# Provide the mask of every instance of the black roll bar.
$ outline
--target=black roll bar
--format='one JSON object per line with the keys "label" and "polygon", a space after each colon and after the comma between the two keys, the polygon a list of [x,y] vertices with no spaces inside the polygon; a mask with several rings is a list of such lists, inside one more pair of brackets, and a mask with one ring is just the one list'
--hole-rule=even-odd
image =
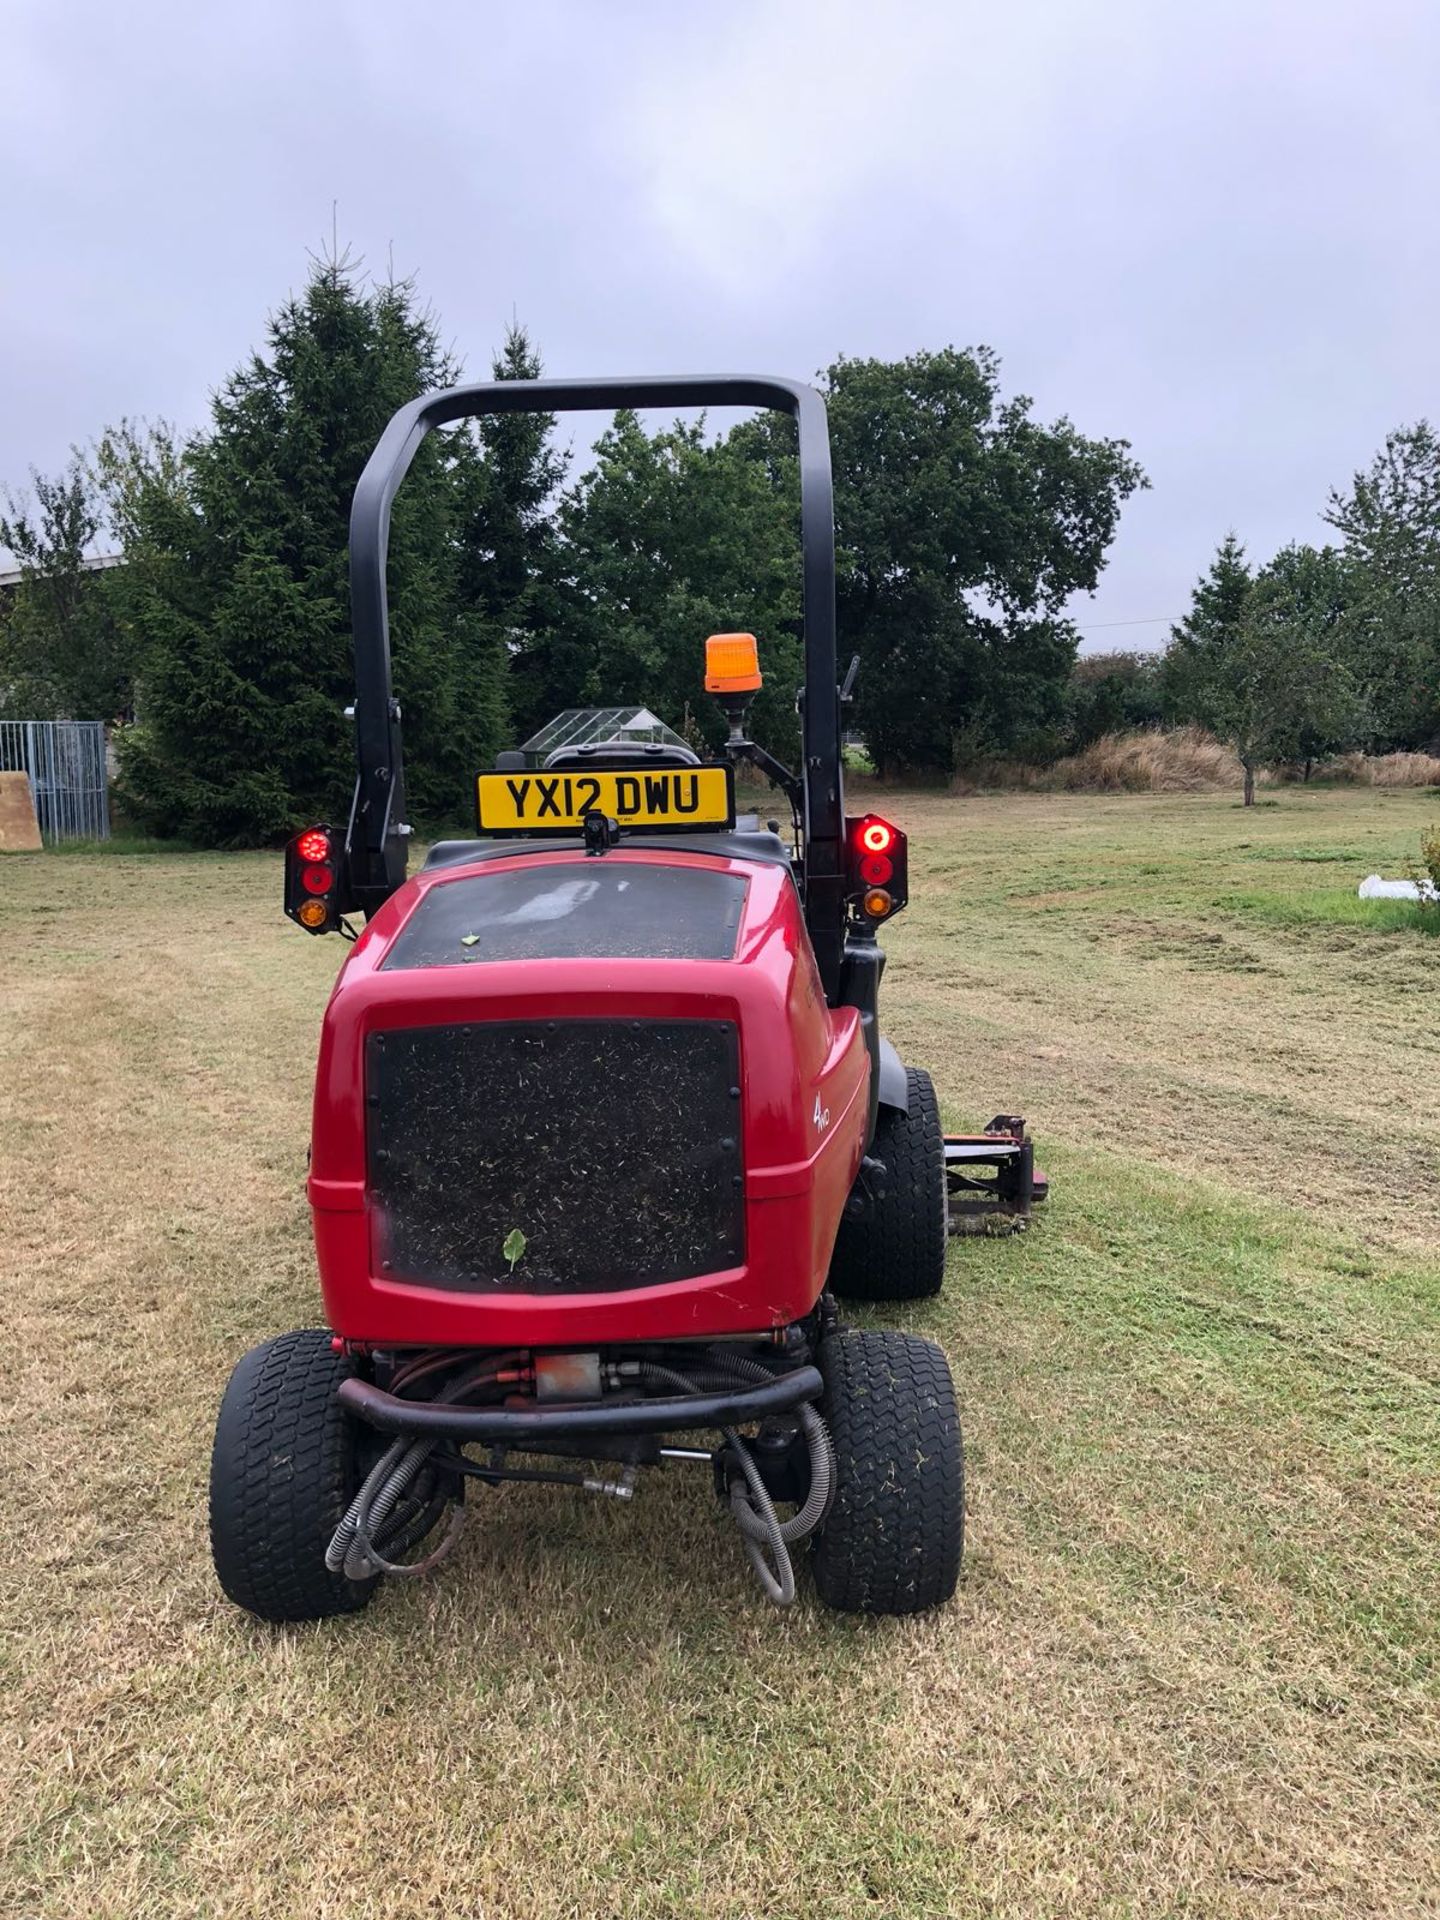
{"label": "black roll bar", "polygon": [[503,381],[463,386],[421,397],[399,410],[387,425],[356,486],[350,521],[350,575],[355,664],[358,782],[347,842],[351,881],[357,905],[371,913],[404,881],[407,856],[401,718],[393,693],[386,580],[391,505],[424,438],[432,429],[463,418],[495,414],[731,405],[783,410],[797,421],[801,493],[804,629],[803,769],[806,915],[828,997],[836,996],[844,937],[844,825],[839,703],[836,685],[835,574],[832,476],[826,407],[819,393],[804,383],[764,376],[661,376],[577,381]]}

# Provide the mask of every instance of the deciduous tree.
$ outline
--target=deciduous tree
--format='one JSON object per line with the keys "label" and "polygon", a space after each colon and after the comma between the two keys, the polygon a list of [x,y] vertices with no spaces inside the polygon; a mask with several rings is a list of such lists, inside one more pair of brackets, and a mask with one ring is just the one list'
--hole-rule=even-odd
{"label": "deciduous tree", "polygon": [[1222,546],[1207,576],[1197,585],[1192,612],[1177,630],[1170,653],[1181,653],[1178,681],[1185,705],[1177,717],[1205,725],[1235,749],[1244,770],[1244,804],[1254,804],[1256,772],[1267,763],[1304,760],[1353,744],[1365,728],[1365,700],[1347,659],[1342,630],[1344,606],[1343,567],[1334,550],[1288,546],[1251,579],[1240,548],[1231,536]]}
{"label": "deciduous tree", "polygon": [[1433,744],[1440,732],[1440,439],[1426,420],[1392,433],[1370,466],[1354,476],[1349,492],[1332,492],[1326,519],[1344,537],[1347,574],[1346,629],[1353,670],[1363,678],[1373,721],[1374,743],[1382,748],[1415,748]]}
{"label": "deciduous tree", "polygon": [[595,447],[595,462],[564,500],[560,512],[561,545],[545,595],[544,623],[517,664],[523,712],[537,724],[565,705],[646,704],[674,725],[690,710],[696,724],[718,738],[723,724],[703,696],[703,641],[711,631],[748,630],[760,638],[765,684],[751,716],[756,736],[782,755],[793,751],[798,731],[793,702],[802,672],[798,633],[800,572],[793,462],[777,476],[731,440],[710,439],[702,421],[647,433],[635,413],[621,411]]}
{"label": "deciduous tree", "polygon": [[837,531],[844,558],[838,604],[842,650],[862,655],[858,721],[881,768],[951,767],[958,742],[985,752],[1024,751],[1032,738],[1057,722],[1079,635],[1062,610],[1073,594],[1094,589],[1125,498],[1147,483],[1125,440],[1085,438],[1066,418],[1047,426],[1032,418],[1029,398],[1001,399],[999,358],[991,351],[946,349],[894,361],[840,359],[826,374],[837,470]]}
{"label": "deciduous tree", "polygon": [[1162,700],[1162,655],[1120,651],[1079,657],[1064,694],[1063,744],[1066,751],[1077,751],[1106,735],[1159,727],[1164,719]]}
{"label": "deciduous tree", "polygon": [[108,573],[87,566],[106,527],[104,501],[80,453],[75,452],[62,472],[48,476],[32,470],[30,499],[7,496],[7,509],[0,517],[0,549],[9,547],[20,568],[21,580],[0,615],[0,712],[27,718],[117,719],[129,706],[133,664],[123,628],[117,618]]}

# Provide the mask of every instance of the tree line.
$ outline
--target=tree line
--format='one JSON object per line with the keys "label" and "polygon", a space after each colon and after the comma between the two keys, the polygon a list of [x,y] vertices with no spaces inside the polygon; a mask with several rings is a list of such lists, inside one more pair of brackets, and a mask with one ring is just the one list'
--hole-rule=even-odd
{"label": "tree line", "polygon": [[1340,544],[1291,543],[1263,565],[1253,566],[1233,532],[1223,540],[1162,655],[1115,654],[1080,660],[1066,696],[1065,748],[1070,752],[1107,733],[1149,726],[1196,724],[1232,745],[1243,766],[1246,804],[1253,802],[1258,769],[1283,763],[1303,768],[1345,751],[1431,751],[1440,739],[1440,440],[1424,420],[1392,433],[1369,467],[1356,473],[1349,488],[1331,490],[1324,517]]}
{"label": "tree line", "polygon": [[[1440,450],[1427,424],[1400,431],[1327,509],[1336,546],[1292,546],[1255,569],[1233,535],[1222,544],[1163,653],[1077,657],[1079,635],[1064,606],[1096,585],[1126,498],[1148,483],[1124,439],[1086,437],[1067,419],[1042,424],[1024,396],[1005,397],[994,352],[945,348],[894,361],[840,357],[817,378],[829,405],[835,466],[841,659],[862,659],[853,723],[881,774],[945,775],[986,758],[1049,762],[1111,731],[1195,722],[1234,744],[1252,789],[1257,767],[1345,750],[1426,747],[1440,734]],[[0,715],[115,718],[123,804],[140,827],[212,846],[267,843],[303,819],[344,813],[353,773],[346,527],[355,480],[388,418],[405,401],[463,376],[410,282],[369,283],[346,258],[325,258],[270,318],[263,346],[218,386],[206,428],[187,437],[124,420],[0,515],[0,540],[20,561],[20,586],[0,599]],[[422,826],[463,818],[473,773],[568,705],[640,703],[713,746],[720,722],[700,693],[703,636],[734,628],[758,633],[766,676],[755,731],[782,758],[797,748],[794,696],[801,677],[798,482],[792,422],[768,413],[721,431],[702,419],[653,426],[620,412],[581,461],[554,417],[507,414],[431,434],[395,503],[389,571],[395,682],[405,715],[411,809]],[[515,326],[492,362],[495,379],[541,374],[537,346]],[[88,572],[84,559],[97,546],[119,546],[124,565]]]}
{"label": "tree line", "polygon": [[[187,438],[124,420],[0,518],[0,538],[19,558],[23,580],[0,611],[0,711],[124,719],[116,734],[124,805],[140,827],[210,845],[263,844],[301,820],[344,811],[353,774],[346,536],[353,485],[386,420],[407,399],[462,377],[410,282],[370,284],[346,258],[329,258],[270,317],[264,345],[218,387],[206,428]],[[720,431],[702,419],[653,427],[620,412],[581,462],[555,418],[513,415],[460,424],[428,438],[395,504],[390,587],[396,691],[404,709],[412,811],[426,825],[462,817],[474,771],[568,705],[637,703],[713,742],[720,724],[700,692],[704,635],[732,628],[759,634],[766,680],[755,731],[777,753],[795,752],[801,667],[797,465],[792,422],[769,414]],[[1126,498],[1146,481],[1124,439],[1087,437],[1066,419],[1042,424],[1024,396],[1005,397],[994,352],[945,348],[894,361],[839,358],[818,378],[830,408],[835,465],[841,650],[862,657],[854,722],[882,771],[949,770],[967,751],[1021,752],[1060,718],[1079,637],[1064,605],[1095,586]],[[540,353],[518,326],[493,361],[496,379],[539,376]],[[123,567],[86,572],[85,553],[108,540],[123,550]]]}

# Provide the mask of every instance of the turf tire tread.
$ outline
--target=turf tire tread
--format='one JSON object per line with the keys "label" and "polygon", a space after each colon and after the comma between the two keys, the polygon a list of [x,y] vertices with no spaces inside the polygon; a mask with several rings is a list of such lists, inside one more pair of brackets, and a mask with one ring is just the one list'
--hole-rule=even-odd
{"label": "turf tire tread", "polygon": [[856,1301],[910,1300],[934,1296],[943,1286],[947,1241],[944,1139],[937,1097],[929,1074],[920,1069],[906,1069],[907,1103],[905,1110],[881,1107],[871,1152],[886,1165],[886,1188],[862,1217],[841,1220],[830,1268],[829,1288],[839,1297]]}
{"label": "turf tire tread", "polygon": [[820,1346],[819,1363],[826,1384],[822,1407],[835,1447],[837,1475],[833,1506],[812,1548],[813,1570],[821,1599],[839,1611],[901,1616],[923,1611],[951,1599],[957,1584],[963,1548],[964,1502],[963,1444],[953,1382],[946,1357],[936,1343],[909,1333],[847,1329],[828,1336]]}
{"label": "turf tire tread", "polygon": [[355,1370],[349,1360],[333,1352],[328,1333],[307,1330],[280,1335],[244,1356],[233,1372],[217,1420],[210,1484],[210,1534],[216,1572],[227,1597],[259,1618],[273,1622],[310,1621],[362,1609],[372,1597],[377,1580],[354,1581],[326,1569],[324,1553],[359,1484],[355,1426],[335,1400],[337,1386]]}

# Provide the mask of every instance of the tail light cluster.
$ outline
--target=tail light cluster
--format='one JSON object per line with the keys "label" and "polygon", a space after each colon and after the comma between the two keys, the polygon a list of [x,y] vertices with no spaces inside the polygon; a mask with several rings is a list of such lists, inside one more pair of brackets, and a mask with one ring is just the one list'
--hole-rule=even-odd
{"label": "tail light cluster", "polygon": [[350,904],[345,883],[344,845],[329,826],[309,827],[291,839],[285,850],[284,911],[310,933],[317,934],[340,930],[342,914]]}
{"label": "tail light cluster", "polygon": [[871,814],[846,820],[851,899],[866,920],[874,924],[886,920],[906,905],[908,898],[908,843],[905,834],[881,816]]}

